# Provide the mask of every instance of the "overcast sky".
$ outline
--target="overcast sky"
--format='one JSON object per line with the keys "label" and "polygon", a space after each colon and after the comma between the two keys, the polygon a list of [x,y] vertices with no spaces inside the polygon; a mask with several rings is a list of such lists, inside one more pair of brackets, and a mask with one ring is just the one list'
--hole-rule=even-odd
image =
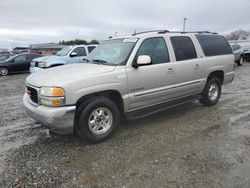
{"label": "overcast sky", "polygon": [[165,0],[0,0],[0,48],[11,48],[17,46],[27,46],[34,43],[57,42],[61,40],[66,40],[78,38],[89,40],[94,39],[102,40],[107,38],[116,32],[120,35],[127,35],[133,33],[135,29],[139,31],[155,29],[182,30],[183,24],[183,18],[187,16],[186,26],[186,30],[206,30],[219,32],[221,34],[225,34],[238,29],[250,30],[250,0],[175,0],[169,1]]}

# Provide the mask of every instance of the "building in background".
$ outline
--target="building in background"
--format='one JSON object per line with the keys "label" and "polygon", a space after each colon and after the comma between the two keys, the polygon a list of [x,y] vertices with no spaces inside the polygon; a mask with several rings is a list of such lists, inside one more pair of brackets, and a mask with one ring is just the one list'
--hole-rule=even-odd
{"label": "building in background", "polygon": [[29,52],[29,47],[15,47],[12,51],[13,54],[19,54],[27,52]]}
{"label": "building in background", "polygon": [[3,54],[10,54],[10,50],[9,52],[8,49],[4,49],[0,48],[0,55]]}
{"label": "building in background", "polygon": [[30,52],[38,53],[43,55],[47,55],[48,56],[56,54],[56,53],[64,47],[64,45],[55,43],[44,43],[42,44],[34,44],[30,45],[29,50],[30,48]]}

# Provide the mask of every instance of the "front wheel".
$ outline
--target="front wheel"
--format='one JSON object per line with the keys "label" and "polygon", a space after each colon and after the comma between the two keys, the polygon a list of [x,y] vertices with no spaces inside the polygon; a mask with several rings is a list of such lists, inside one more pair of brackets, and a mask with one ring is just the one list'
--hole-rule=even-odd
{"label": "front wheel", "polygon": [[0,67],[0,75],[2,76],[6,76],[8,73],[8,69],[4,67]]}
{"label": "front wheel", "polygon": [[207,106],[211,106],[216,104],[218,102],[221,95],[221,89],[222,91],[221,82],[217,77],[212,77],[214,78],[209,79],[207,83],[204,91],[202,95],[203,97],[200,101],[203,105]]}
{"label": "front wheel", "polygon": [[85,138],[90,141],[95,143],[103,141],[109,138],[114,134],[118,127],[120,122],[120,112],[117,106],[114,102],[107,98],[103,97],[95,97],[83,103],[79,106],[79,110],[77,111],[76,124],[75,130],[78,135],[79,136]]}

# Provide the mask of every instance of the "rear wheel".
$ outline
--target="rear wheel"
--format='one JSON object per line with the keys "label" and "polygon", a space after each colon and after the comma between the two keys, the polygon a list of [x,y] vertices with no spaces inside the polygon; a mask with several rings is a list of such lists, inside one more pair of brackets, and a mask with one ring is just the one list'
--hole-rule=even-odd
{"label": "rear wheel", "polygon": [[56,133],[51,130],[49,130],[49,133],[50,137],[55,138],[57,138],[59,135],[60,137],[60,135]]}
{"label": "rear wheel", "polygon": [[242,66],[244,62],[244,58],[241,56],[239,61],[238,64],[240,66]]}
{"label": "rear wheel", "polygon": [[120,117],[121,115],[119,110],[117,106],[114,102],[107,98],[103,97],[95,97],[81,104],[77,113],[76,124],[76,130],[75,130],[78,135],[79,136],[85,138],[90,141],[95,143],[103,141],[109,138],[114,134],[118,127],[120,122]]}
{"label": "rear wheel", "polygon": [[202,95],[203,97],[200,101],[203,105],[208,106],[214,105],[218,102],[221,95],[221,80],[216,77],[212,77],[214,78],[210,78],[207,83],[204,91]]}
{"label": "rear wheel", "polygon": [[2,76],[6,76],[8,73],[8,69],[4,67],[0,67],[0,75]]}

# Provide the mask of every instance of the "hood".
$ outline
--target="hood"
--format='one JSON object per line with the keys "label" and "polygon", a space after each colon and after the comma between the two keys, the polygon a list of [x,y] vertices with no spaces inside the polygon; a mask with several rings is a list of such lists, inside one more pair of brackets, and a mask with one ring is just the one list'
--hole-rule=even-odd
{"label": "hood", "polygon": [[38,72],[31,75],[26,79],[27,84],[32,85],[36,87],[47,86],[60,86],[64,84],[65,83],[71,82],[75,80],[81,79],[85,77],[88,77],[104,73],[113,71],[115,68],[115,66],[102,65],[96,64],[87,63],[84,63],[80,64],[73,64],[60,66],[48,69],[46,69],[43,71]]}
{"label": "hood", "polygon": [[33,61],[40,62],[44,61],[48,62],[59,61],[65,59],[65,56],[42,56],[44,57],[40,57],[33,59]]}

